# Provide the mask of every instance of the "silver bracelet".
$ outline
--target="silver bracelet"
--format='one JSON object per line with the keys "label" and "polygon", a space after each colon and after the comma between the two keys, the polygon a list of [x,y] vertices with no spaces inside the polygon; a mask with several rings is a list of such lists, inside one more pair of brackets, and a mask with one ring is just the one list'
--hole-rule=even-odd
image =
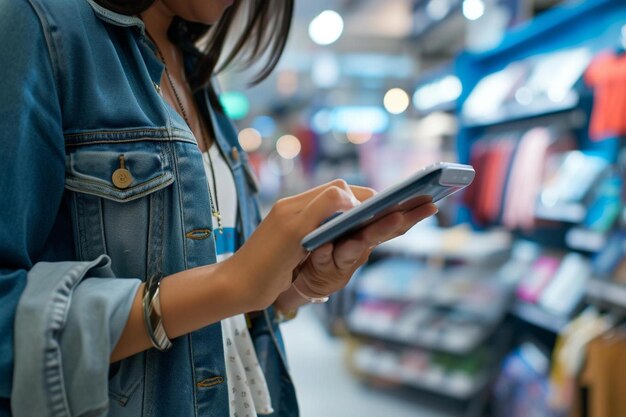
{"label": "silver bracelet", "polygon": [[309,302],[315,304],[320,304],[325,303],[329,300],[329,296],[317,297],[311,297],[303,293],[295,284],[296,281],[292,281],[292,286],[297,293],[303,298],[307,300]]}
{"label": "silver bracelet", "polygon": [[160,301],[160,280],[154,277],[146,282],[144,289],[142,304],[143,310],[145,327],[152,344],[155,348],[161,351],[165,351],[171,348],[172,344],[165,331],[162,319]]}

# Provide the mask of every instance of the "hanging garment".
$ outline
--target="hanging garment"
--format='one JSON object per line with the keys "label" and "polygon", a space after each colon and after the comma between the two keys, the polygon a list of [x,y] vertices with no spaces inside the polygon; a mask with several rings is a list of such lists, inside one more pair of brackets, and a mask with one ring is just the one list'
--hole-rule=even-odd
{"label": "hanging garment", "polygon": [[522,136],[513,165],[506,195],[505,210],[503,216],[503,222],[510,230],[519,228],[530,231],[534,226],[534,217],[536,201],[543,176],[545,156],[551,141],[551,136],[548,129],[540,127],[531,129]]}
{"label": "hanging garment", "polygon": [[472,148],[471,163],[476,169],[476,176],[473,183],[464,195],[464,201],[472,210],[476,223],[482,226],[496,224],[501,212],[504,190],[515,146],[515,139],[507,135],[502,137],[480,139]]}
{"label": "hanging garment", "polygon": [[580,388],[573,412],[569,417],[626,417],[626,333],[623,329],[610,332],[591,341],[588,346],[585,366],[580,378]]}
{"label": "hanging garment", "polygon": [[597,141],[607,138],[626,134],[626,55],[612,52],[606,52],[598,55],[589,66],[584,75],[584,79],[588,86],[592,87],[594,91],[594,98],[592,114],[590,124],[590,138]]}
{"label": "hanging garment", "polygon": [[613,323],[607,316],[600,316],[594,308],[588,308],[562,331],[557,340],[552,357],[552,368],[550,376],[550,384],[549,403],[552,410],[559,414],[567,413],[574,402],[576,383],[576,379],[583,366],[589,342],[610,329]]}
{"label": "hanging garment", "polygon": [[490,224],[497,222],[502,206],[504,191],[512,156],[515,148],[514,138],[509,138],[505,137],[496,141],[493,145],[489,162],[488,172],[486,174],[486,181],[482,199],[479,210],[483,218]]}
{"label": "hanging garment", "polygon": [[568,134],[544,127],[537,127],[529,130],[522,136],[513,160],[510,177],[507,185],[503,213],[503,224],[510,229],[532,230],[535,226],[535,215],[538,197],[542,187],[547,167],[547,162],[554,154],[572,149],[575,145]]}

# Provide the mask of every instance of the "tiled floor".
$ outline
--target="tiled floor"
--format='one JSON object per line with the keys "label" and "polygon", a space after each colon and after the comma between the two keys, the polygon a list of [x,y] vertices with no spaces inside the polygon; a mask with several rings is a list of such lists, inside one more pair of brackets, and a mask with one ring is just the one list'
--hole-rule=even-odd
{"label": "tiled floor", "polygon": [[450,417],[460,415],[449,408],[449,404],[442,404],[441,400],[429,395],[411,391],[400,391],[389,389],[373,389],[360,382],[349,372],[344,361],[345,347],[343,340],[329,336],[310,307],[304,307],[296,319],[282,325],[291,371],[297,390],[302,417]]}

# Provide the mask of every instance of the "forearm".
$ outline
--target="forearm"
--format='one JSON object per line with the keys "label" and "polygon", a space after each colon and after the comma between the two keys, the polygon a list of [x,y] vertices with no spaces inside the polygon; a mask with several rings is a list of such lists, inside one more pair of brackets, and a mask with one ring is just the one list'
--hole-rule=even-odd
{"label": "forearm", "polygon": [[[230,272],[230,265],[226,262],[220,263],[184,271],[163,278],[160,285],[160,299],[163,324],[168,337],[172,339],[234,315],[254,309],[254,307],[248,304],[249,296],[246,292],[241,279],[237,279],[237,274]],[[111,356],[112,363],[153,347],[145,327],[142,304],[144,283],[138,289],[128,320],[121,336]]]}

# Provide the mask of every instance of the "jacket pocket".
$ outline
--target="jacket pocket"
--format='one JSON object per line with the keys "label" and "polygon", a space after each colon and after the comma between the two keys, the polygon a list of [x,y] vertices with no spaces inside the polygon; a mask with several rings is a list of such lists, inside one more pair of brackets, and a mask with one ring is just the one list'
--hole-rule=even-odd
{"label": "jacket pocket", "polygon": [[155,141],[91,144],[71,148],[66,159],[66,187],[68,191],[74,231],[76,253],[79,260],[90,260],[102,254],[108,254],[112,261],[112,268],[116,276],[146,279],[147,277],[160,272],[162,261],[165,212],[173,203],[170,185],[174,182],[174,172],[166,143]]}
{"label": "jacket pocket", "polygon": [[[65,187],[69,190],[89,194],[122,203],[129,202],[161,189],[173,183],[174,177],[164,152],[158,145],[147,146],[143,144],[139,149],[128,149],[128,146],[94,145],[93,148],[99,147],[105,149],[79,149],[69,155],[67,167],[68,171]],[[115,173],[124,170],[131,175],[122,181]]]}

